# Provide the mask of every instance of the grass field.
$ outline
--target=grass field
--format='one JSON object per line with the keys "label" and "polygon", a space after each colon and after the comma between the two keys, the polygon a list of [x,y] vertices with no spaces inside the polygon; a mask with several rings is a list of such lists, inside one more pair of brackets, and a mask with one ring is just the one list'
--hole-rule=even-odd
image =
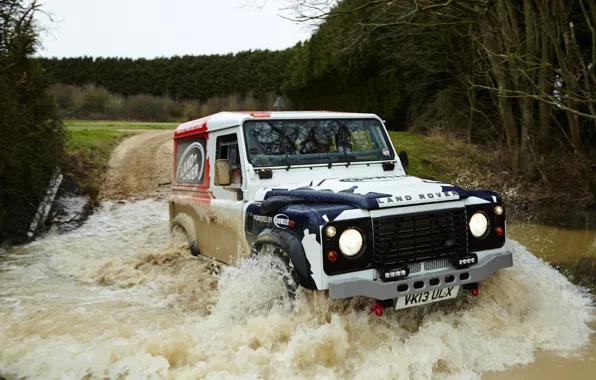
{"label": "grass field", "polygon": [[113,131],[122,130],[144,129],[159,130],[174,129],[180,124],[176,123],[141,122],[113,121],[105,121],[101,120],[97,121],[93,120],[92,121],[84,120],[66,120],[65,124],[71,131],[80,130],[109,130]]}
{"label": "grass field", "polygon": [[78,129],[70,130],[70,139],[67,146],[67,153],[68,157],[67,168],[67,179],[75,189],[77,187],[80,192],[89,196],[94,202],[97,201],[101,184],[111,153],[121,140],[126,137],[130,133],[115,130],[105,129],[99,127],[89,129]]}
{"label": "grass field", "polygon": [[487,167],[488,163],[488,158],[480,153],[475,146],[467,145],[461,141],[456,139],[450,139],[443,137],[429,137],[418,134],[406,132],[388,132],[397,152],[404,150],[408,153],[410,167],[407,174],[423,178],[452,182],[461,174],[462,170],[472,171],[477,171]]}

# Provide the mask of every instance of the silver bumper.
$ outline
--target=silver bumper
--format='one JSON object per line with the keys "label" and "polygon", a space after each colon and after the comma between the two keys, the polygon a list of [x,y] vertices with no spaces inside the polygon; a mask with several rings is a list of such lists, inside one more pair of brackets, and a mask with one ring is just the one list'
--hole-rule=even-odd
{"label": "silver bumper", "polygon": [[[496,250],[485,254],[478,253],[480,263],[464,269],[456,269],[452,267],[411,275],[403,280],[391,282],[384,282],[380,280],[358,279],[347,279],[329,283],[329,295],[331,299],[339,299],[357,296],[363,296],[379,300],[393,299],[410,294],[451,286],[477,282],[484,280],[494,274],[497,270],[513,266],[512,252],[504,250],[500,251]],[[406,284],[408,290],[398,291],[398,286]],[[430,281],[436,279],[440,282],[436,285],[430,285]],[[449,276],[453,276],[453,282],[445,282]],[[417,288],[413,287],[416,282]]]}

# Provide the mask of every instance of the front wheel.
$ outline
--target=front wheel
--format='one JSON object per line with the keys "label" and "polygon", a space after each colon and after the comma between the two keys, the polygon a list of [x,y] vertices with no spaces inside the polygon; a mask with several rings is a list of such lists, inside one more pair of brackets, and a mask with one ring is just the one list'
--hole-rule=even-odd
{"label": "front wheel", "polygon": [[298,274],[293,267],[290,257],[284,249],[276,245],[268,243],[263,243],[253,248],[253,255],[258,257],[263,260],[266,260],[266,264],[276,273],[281,277],[287,294],[290,300],[295,300],[296,299],[299,282]]}

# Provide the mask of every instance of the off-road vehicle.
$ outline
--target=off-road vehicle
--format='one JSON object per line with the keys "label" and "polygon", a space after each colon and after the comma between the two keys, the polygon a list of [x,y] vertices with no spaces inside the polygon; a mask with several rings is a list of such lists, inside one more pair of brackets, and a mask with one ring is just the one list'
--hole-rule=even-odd
{"label": "off-road vehicle", "polygon": [[500,194],[485,190],[467,190],[448,184],[407,175],[407,153],[397,155],[382,120],[374,114],[323,112],[224,112],[180,125],[174,135],[175,157],[170,210],[172,225],[184,229],[190,241],[191,252],[195,255],[204,255],[224,264],[233,264],[243,257],[269,252],[280,258],[297,284],[307,289],[328,291],[331,299],[365,296],[399,308],[404,308],[456,297],[461,288],[477,290],[477,284],[500,269],[512,266],[512,254],[505,247],[506,238],[505,209]]}

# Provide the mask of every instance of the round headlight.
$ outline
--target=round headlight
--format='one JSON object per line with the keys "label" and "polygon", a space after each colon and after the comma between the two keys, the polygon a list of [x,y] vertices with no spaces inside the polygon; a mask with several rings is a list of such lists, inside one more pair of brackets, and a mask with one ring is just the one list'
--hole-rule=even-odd
{"label": "round headlight", "polygon": [[488,230],[488,220],[486,216],[481,212],[477,212],[471,217],[469,225],[470,230],[473,236],[477,238],[481,238],[484,237]]}
{"label": "round headlight", "polygon": [[339,239],[339,246],[341,251],[345,256],[352,257],[356,255],[361,251],[363,244],[363,237],[361,233],[357,230],[353,228],[349,228],[342,233]]}
{"label": "round headlight", "polygon": [[498,205],[494,207],[494,211],[495,215],[499,216],[503,214],[504,211],[503,206],[499,205]]}
{"label": "round headlight", "polygon": [[329,226],[325,228],[325,233],[328,238],[333,238],[336,234],[336,228],[333,226]]}

